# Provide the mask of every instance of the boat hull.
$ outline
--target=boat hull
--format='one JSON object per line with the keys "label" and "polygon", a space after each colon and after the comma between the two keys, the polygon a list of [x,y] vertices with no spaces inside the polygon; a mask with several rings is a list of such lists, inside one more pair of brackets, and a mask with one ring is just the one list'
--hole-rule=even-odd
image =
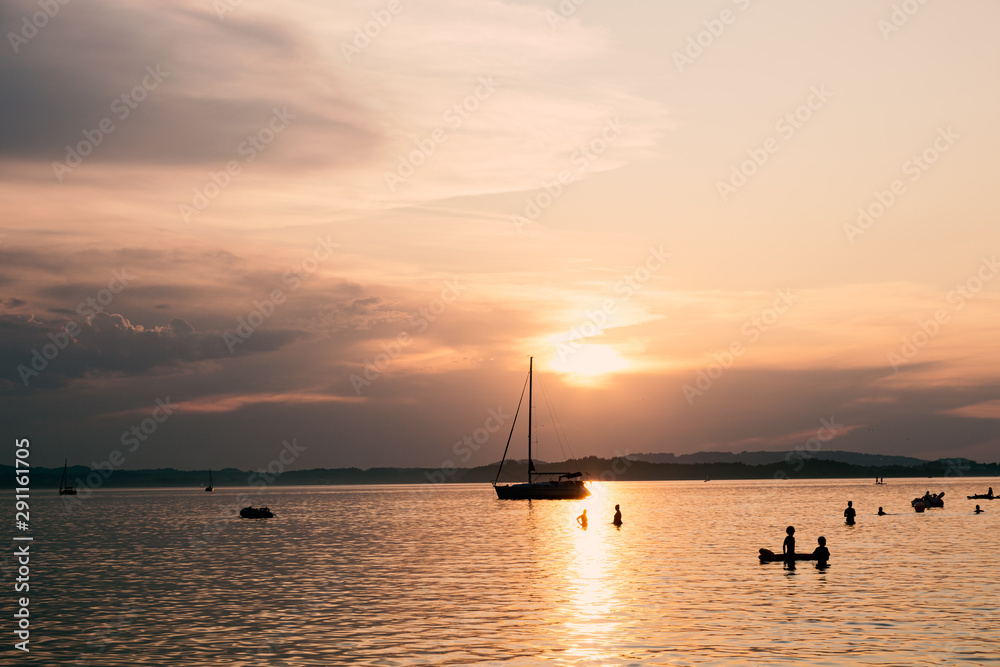
{"label": "boat hull", "polygon": [[1000,498],[1000,496],[992,496],[985,494],[979,494],[967,496],[968,499],[973,499],[992,500],[996,498]]}
{"label": "boat hull", "polygon": [[541,482],[503,485],[493,485],[499,499],[525,499],[529,500],[554,499],[582,499],[590,496],[590,491],[582,481],[575,480],[574,481]]}

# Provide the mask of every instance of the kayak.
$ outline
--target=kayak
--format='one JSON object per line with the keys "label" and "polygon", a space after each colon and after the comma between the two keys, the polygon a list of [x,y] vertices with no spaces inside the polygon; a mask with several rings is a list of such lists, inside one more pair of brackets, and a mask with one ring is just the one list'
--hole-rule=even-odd
{"label": "kayak", "polygon": [[759,559],[761,563],[770,562],[784,562],[789,560],[802,561],[816,561],[820,559],[812,554],[799,554],[801,553],[792,554],[791,560],[788,554],[778,554],[766,549],[760,549]]}
{"label": "kayak", "polygon": [[967,499],[978,499],[991,500],[996,498],[1000,498],[1000,496],[992,496],[985,494],[977,494],[975,495],[967,496]]}

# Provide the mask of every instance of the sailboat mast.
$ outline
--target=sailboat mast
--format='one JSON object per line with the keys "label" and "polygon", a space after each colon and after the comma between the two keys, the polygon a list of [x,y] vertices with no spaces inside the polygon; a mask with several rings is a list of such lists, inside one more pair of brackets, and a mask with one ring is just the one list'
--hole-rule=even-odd
{"label": "sailboat mast", "polygon": [[528,482],[531,483],[531,474],[533,467],[531,452],[532,428],[532,377],[533,357],[529,357],[529,395],[528,418]]}

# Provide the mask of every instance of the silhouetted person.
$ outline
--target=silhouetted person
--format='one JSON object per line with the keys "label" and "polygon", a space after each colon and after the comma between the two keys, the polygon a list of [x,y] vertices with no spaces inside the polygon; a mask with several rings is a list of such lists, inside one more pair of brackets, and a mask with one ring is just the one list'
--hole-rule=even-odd
{"label": "silhouetted person", "polygon": [[882,506],[878,508],[878,513],[876,513],[880,516],[886,515],[885,511],[884,513]]}
{"label": "silhouetted person", "polygon": [[819,563],[824,563],[829,560],[830,553],[826,545],[826,538],[822,536],[818,537],[819,546],[815,549],[812,555],[816,557]]}
{"label": "silhouetted person", "polygon": [[622,516],[619,505],[615,504],[615,509],[616,511],[613,520],[613,524],[616,526],[621,526],[623,522],[622,521]]}
{"label": "silhouetted person", "polygon": [[852,507],[852,501],[848,501],[848,507],[844,511],[845,520],[848,525],[854,525],[855,521],[856,510]]}
{"label": "silhouetted person", "polygon": [[783,543],[783,554],[794,557],[795,553],[795,541],[794,534],[795,530],[793,526],[787,526],[786,531],[787,535]]}
{"label": "silhouetted person", "polygon": [[974,513],[981,513],[985,511],[983,510],[982,510],[978,504],[975,507]]}
{"label": "silhouetted person", "polygon": [[993,492],[992,487],[989,487],[987,494],[988,498],[993,498]]}
{"label": "silhouetted person", "polygon": [[577,517],[577,521],[580,526],[584,529],[586,529],[588,525],[587,511],[588,510],[584,509],[581,515]]}

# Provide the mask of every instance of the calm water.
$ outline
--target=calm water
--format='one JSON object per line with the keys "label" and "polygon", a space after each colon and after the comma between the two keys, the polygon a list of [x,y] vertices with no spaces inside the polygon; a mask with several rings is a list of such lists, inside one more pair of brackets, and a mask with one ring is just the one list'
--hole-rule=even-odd
{"label": "calm water", "polygon": [[[235,512],[246,489],[98,491],[69,514],[53,491],[33,495],[31,658],[12,652],[8,625],[4,664],[175,665],[498,664],[647,665],[967,665],[1000,663],[1000,544],[1000,501],[969,501],[965,494],[1000,488],[1000,479],[897,479],[877,487],[872,480],[606,483],[585,501],[498,501],[489,485],[280,488],[254,492],[250,499],[277,512],[273,520],[240,520]],[[787,524],[795,524],[799,552],[810,551],[823,534],[832,553],[830,568],[757,563],[758,547],[780,550]],[[915,514],[908,501],[927,490],[946,491],[946,508]],[[858,510],[857,526],[845,527],[841,513],[850,498]],[[615,502],[622,505],[625,524],[619,531],[610,524]],[[589,530],[578,529],[574,518],[586,507],[591,518]],[[3,617],[9,619],[14,594],[5,586]],[[978,517],[970,512],[978,502],[988,511]],[[890,516],[874,516],[880,504]]]}

